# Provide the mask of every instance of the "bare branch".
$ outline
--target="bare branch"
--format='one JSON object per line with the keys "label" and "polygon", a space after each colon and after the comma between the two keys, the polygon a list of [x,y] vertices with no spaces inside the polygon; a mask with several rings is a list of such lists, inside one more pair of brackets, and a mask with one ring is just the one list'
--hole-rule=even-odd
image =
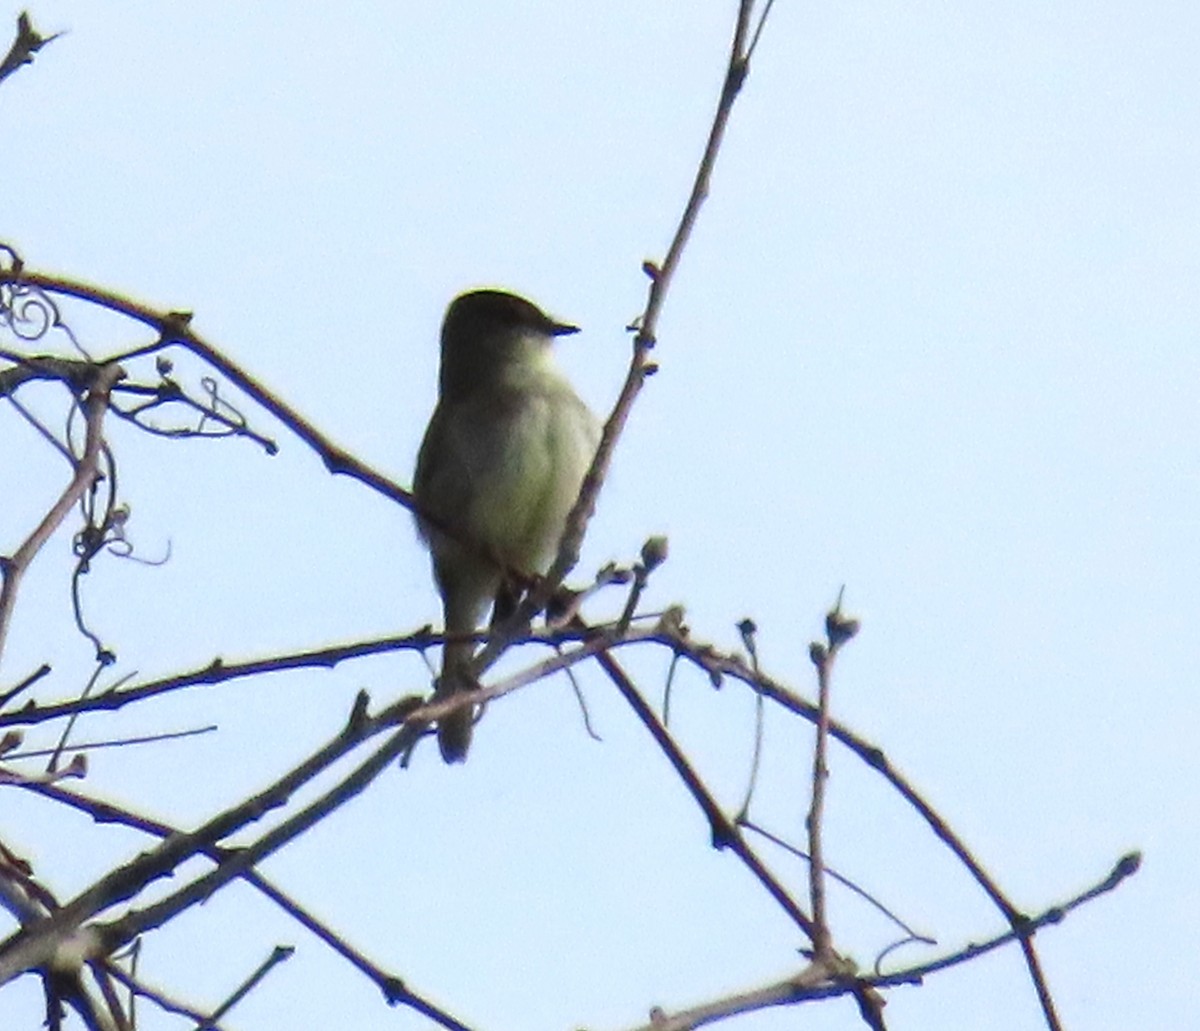
{"label": "bare branch", "polygon": [[276,946],[269,955],[228,998],[213,1010],[211,1017],[205,1020],[196,1031],[212,1031],[215,1022],[232,1010],[234,1006],[249,994],[267,975],[275,967],[291,958],[295,951],[291,946]]}
{"label": "bare branch", "polygon": [[154,343],[125,351],[108,360],[116,362],[130,362],[139,357],[159,353],[173,346],[179,346],[201,358],[285,425],[320,455],[330,473],[348,475],[406,507],[414,508],[411,493],[335,444],[288,404],[191,330],[191,312],[162,312],[111,291],[75,280],[30,272],[19,266],[15,268],[0,268],[0,284],[18,284],[94,303],[148,326],[159,335]]}
{"label": "bare branch", "polygon": [[824,883],[825,869],[822,840],[822,826],[825,792],[829,772],[826,758],[830,726],[830,687],[832,667],[840,647],[858,631],[858,623],[841,616],[842,595],[840,591],[837,602],[825,618],[826,640],[824,644],[814,642],[810,647],[810,657],[818,673],[818,694],[817,733],[813,756],[811,802],[806,824],[809,838],[809,873],[811,906],[817,930],[814,948],[818,958],[824,958],[831,947],[830,932],[826,920]]}
{"label": "bare branch", "polygon": [[20,582],[33,559],[96,479],[100,454],[103,446],[102,425],[110,391],[114,383],[125,374],[120,365],[112,363],[94,368],[94,377],[88,385],[83,404],[86,422],[86,432],[84,450],[71,480],[55,504],[30,535],[10,558],[0,557],[0,573],[4,583],[0,589],[0,657],[2,653]]}
{"label": "bare branch", "polygon": [[624,385],[603,428],[600,443],[576,501],[567,518],[558,553],[548,573],[524,599],[512,617],[498,629],[472,662],[471,671],[476,676],[489,667],[545,606],[557,587],[577,564],[584,535],[612,461],[618,440],[647,377],[658,370],[648,357],[655,344],[658,319],[669,288],[708,191],[713,170],[732,108],[749,70],[746,41],[754,0],[740,0],[732,44],[721,96],[687,204],[661,267],[648,262],[643,266],[651,280],[647,302],[634,338],[633,354]]}
{"label": "bare branch", "polygon": [[[878,989],[921,983],[924,977],[961,964],[1014,941],[1018,936],[1010,930],[981,943],[972,944],[938,959],[891,973],[837,981],[820,980],[820,966],[812,965],[793,976],[758,988],[726,996],[695,1007],[669,1014],[657,1009],[652,1020],[631,1031],[686,1031],[750,1012],[855,993],[862,986]],[[1109,874],[1100,882],[1062,903],[1050,907],[1029,920],[1028,933],[1062,920],[1067,913],[1104,893],[1111,891],[1139,868],[1140,855],[1133,853],[1120,859]]]}
{"label": "bare branch", "polygon": [[745,840],[736,824],[726,816],[715,799],[619,664],[606,650],[597,655],[598,661],[670,762],[709,821],[713,846],[718,849],[731,848],[770,894],[809,939],[813,938],[814,928],[811,917],[802,910],[779,880],[774,876]]}
{"label": "bare branch", "polygon": [[[450,1031],[470,1031],[467,1027],[407,986],[401,978],[383,970],[350,945],[340,936],[254,868],[248,868],[240,874],[242,878],[345,959],[377,985],[390,1005],[402,1004],[426,1015]],[[90,798],[56,784],[27,782],[19,785],[27,790],[90,815],[97,823],[117,823],[163,839],[183,833],[180,829],[140,815],[112,803]],[[229,855],[228,850],[214,845],[204,849],[203,854],[219,864]]]}

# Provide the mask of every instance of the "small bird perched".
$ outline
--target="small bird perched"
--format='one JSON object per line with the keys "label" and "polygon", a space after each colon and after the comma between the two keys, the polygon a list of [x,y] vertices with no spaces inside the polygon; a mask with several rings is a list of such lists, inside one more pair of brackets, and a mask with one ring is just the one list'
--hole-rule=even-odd
{"label": "small bird perched", "polygon": [[[578,332],[578,327],[555,321],[526,299],[498,290],[478,290],[459,295],[449,306],[442,327],[438,401],[419,451],[414,481],[418,530],[431,552],[434,577],[442,598],[446,635],[468,635],[476,631],[489,606],[502,619],[516,595],[508,570],[530,578],[545,573],[553,560],[569,513],[600,441],[600,423],[557,368],[553,353],[554,338]],[[473,641],[446,641],[435,698],[476,687],[466,670],[475,649]],[[446,763],[464,762],[471,738],[474,715],[469,706],[439,721],[437,742]]]}

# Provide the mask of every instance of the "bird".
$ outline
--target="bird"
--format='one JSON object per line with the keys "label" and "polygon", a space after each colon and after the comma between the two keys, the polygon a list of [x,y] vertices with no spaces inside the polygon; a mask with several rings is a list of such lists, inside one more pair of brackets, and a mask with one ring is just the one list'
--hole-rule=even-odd
{"label": "bird", "polygon": [[[521,584],[547,572],[600,440],[600,423],[555,363],[554,345],[559,338],[579,332],[579,327],[553,319],[530,300],[500,289],[477,289],[458,295],[448,306],[441,329],[438,398],[418,453],[413,488],[418,533],[430,551],[434,581],[442,599],[446,638],[434,700],[477,687],[468,670],[476,646],[470,638],[491,607],[493,624],[512,613]],[[447,764],[464,762],[472,739],[474,714],[468,705],[438,720],[437,735],[440,753]]]}

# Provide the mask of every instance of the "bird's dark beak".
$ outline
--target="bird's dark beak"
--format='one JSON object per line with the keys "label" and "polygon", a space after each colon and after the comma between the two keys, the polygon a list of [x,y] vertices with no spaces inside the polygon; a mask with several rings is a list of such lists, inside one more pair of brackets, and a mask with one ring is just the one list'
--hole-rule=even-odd
{"label": "bird's dark beak", "polygon": [[552,336],[562,336],[574,334],[580,332],[580,327],[571,324],[551,322],[549,330]]}

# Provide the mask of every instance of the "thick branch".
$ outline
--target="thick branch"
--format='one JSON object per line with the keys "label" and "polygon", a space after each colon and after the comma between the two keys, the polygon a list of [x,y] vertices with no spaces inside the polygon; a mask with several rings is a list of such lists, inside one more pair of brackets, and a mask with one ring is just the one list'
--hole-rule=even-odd
{"label": "thick branch", "polygon": [[[356,710],[345,728],[335,738],[264,791],[214,817],[193,832],[172,836],[155,848],[107,874],[49,918],[17,932],[0,945],[0,986],[27,970],[51,964],[65,942],[76,941],[82,954],[92,959],[106,952],[94,929],[83,929],[83,923],[108,907],[132,897],[157,878],[168,875],[188,860],[287,802],[293,793],[371,736],[403,722],[418,705],[418,699],[403,699],[371,719]],[[415,740],[424,728],[414,725],[397,732]]]}

